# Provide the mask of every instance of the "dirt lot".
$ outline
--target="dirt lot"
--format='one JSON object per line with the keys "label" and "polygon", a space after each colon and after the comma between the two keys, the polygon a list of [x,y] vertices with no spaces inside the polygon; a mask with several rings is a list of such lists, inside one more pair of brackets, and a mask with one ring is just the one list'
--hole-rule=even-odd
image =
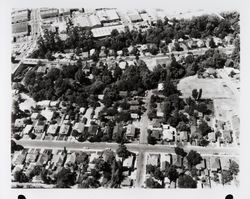
{"label": "dirt lot", "polygon": [[195,89],[199,90],[201,87],[202,91],[202,98],[216,99],[217,98],[232,98],[233,96],[233,94],[231,90],[225,85],[223,80],[221,79],[200,79],[196,76],[192,76],[183,79],[180,81],[177,87],[181,92],[183,97],[186,98],[191,96],[192,94],[192,90]]}

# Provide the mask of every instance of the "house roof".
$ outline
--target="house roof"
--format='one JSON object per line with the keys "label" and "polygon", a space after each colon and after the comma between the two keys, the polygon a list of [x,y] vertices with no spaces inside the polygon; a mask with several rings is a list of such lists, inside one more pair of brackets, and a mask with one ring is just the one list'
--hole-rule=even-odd
{"label": "house roof", "polygon": [[148,166],[149,165],[158,166],[160,158],[160,154],[150,154],[149,156],[148,154],[147,161]]}
{"label": "house roof", "polygon": [[54,124],[50,125],[47,131],[48,134],[55,134],[58,128],[58,125],[57,124]]}
{"label": "house roof", "polygon": [[79,131],[77,132],[82,133],[84,130],[85,124],[81,122],[78,122],[77,124],[76,122],[73,128],[73,129]]}
{"label": "house roof", "polygon": [[210,160],[211,164],[211,169],[216,170],[220,169],[220,165],[221,167],[220,162],[220,158],[211,156]]}
{"label": "house roof", "polygon": [[33,127],[33,125],[26,125],[24,129],[23,130],[23,134],[25,134],[25,135],[30,133],[32,131]]}
{"label": "house roof", "polygon": [[157,138],[155,139],[160,139],[161,137],[162,132],[159,130],[152,130],[152,132],[151,136]]}
{"label": "house roof", "polygon": [[66,124],[62,124],[60,128],[59,134],[68,134],[70,127],[70,125]]}
{"label": "house roof", "polygon": [[133,124],[129,124],[127,127],[126,131],[126,135],[129,136],[130,136],[134,137],[135,135],[135,126]]}

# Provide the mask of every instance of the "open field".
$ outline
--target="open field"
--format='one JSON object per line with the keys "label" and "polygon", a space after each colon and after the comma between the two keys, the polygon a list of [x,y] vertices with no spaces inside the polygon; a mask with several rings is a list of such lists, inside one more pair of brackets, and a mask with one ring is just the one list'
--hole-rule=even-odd
{"label": "open field", "polygon": [[224,80],[222,79],[201,79],[196,76],[190,76],[192,77],[188,77],[181,80],[180,81],[177,87],[181,92],[182,93],[182,97],[185,98],[192,96],[192,90],[195,89],[199,90],[201,87],[202,91],[202,98],[212,99],[221,98],[232,98],[233,96],[233,92],[224,84]]}

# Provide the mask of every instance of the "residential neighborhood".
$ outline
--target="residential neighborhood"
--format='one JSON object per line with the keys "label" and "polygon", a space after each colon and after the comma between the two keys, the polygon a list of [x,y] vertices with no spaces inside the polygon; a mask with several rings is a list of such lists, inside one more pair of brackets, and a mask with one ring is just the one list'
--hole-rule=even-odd
{"label": "residential neighborhood", "polygon": [[197,12],[173,14],[163,9],[135,9],[126,11],[114,8],[98,8],[94,9],[82,8],[67,9],[59,8],[35,8],[33,9],[13,9],[11,14],[12,26],[12,49],[11,58],[12,68],[11,155],[11,172],[12,188],[159,188],[170,189],[189,188],[208,189],[228,187],[239,187],[239,174],[240,120],[239,106],[240,100],[240,38],[239,13],[231,10],[219,13]]}

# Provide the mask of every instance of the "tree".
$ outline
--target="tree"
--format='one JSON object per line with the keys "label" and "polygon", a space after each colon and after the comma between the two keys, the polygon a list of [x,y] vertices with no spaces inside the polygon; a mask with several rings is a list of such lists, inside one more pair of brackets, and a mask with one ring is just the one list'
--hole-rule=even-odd
{"label": "tree", "polygon": [[29,136],[33,141],[36,137],[37,136],[33,133],[29,133]]}
{"label": "tree", "polygon": [[206,146],[209,144],[209,141],[205,139],[203,137],[198,140],[198,145],[201,146],[205,147]]}
{"label": "tree", "polygon": [[123,161],[128,158],[131,154],[131,152],[127,150],[127,148],[123,143],[119,145],[116,151],[117,155],[122,158],[122,162]]}
{"label": "tree", "polygon": [[178,180],[179,175],[174,165],[172,165],[167,169],[166,173],[166,176],[169,178],[170,182],[176,182],[177,178]]}
{"label": "tree", "polygon": [[14,174],[14,180],[20,183],[24,183],[29,181],[29,179],[21,169],[20,171],[16,171]]}
{"label": "tree", "polygon": [[175,152],[176,154],[181,156],[184,157],[188,154],[184,151],[184,149],[179,147],[175,147]]}
{"label": "tree", "polygon": [[14,136],[14,139],[19,140],[21,139],[21,136],[18,134],[14,134],[13,138]]}
{"label": "tree", "polygon": [[198,164],[202,161],[202,158],[200,154],[193,150],[191,150],[186,157],[188,161],[190,167],[192,168],[192,167],[197,165]]}
{"label": "tree", "polygon": [[221,174],[221,178],[222,182],[223,185],[228,183],[232,181],[233,179],[233,174],[228,170],[223,170]]}
{"label": "tree", "polygon": [[209,47],[212,48],[216,48],[216,45],[213,38],[211,38],[209,42]]}
{"label": "tree", "polygon": [[146,182],[146,186],[149,188],[162,188],[162,186],[156,181],[151,177],[150,177],[148,178],[147,178]]}
{"label": "tree", "polygon": [[77,137],[81,134],[76,130],[75,129],[73,130],[71,135],[76,138]]}
{"label": "tree", "polygon": [[231,160],[229,168],[229,170],[233,175],[237,175],[239,171],[239,166],[237,162],[233,160]]}
{"label": "tree", "polygon": [[[209,111],[208,110],[206,103],[202,102],[197,105],[197,110],[202,113],[205,114]],[[198,97],[198,99],[199,99],[199,98]]]}
{"label": "tree", "polygon": [[178,187],[181,188],[197,188],[197,183],[191,176],[184,174],[185,175],[181,175],[178,180]]}
{"label": "tree", "polygon": [[206,136],[210,131],[211,133],[211,128],[212,127],[208,126],[207,122],[204,121],[203,120],[199,126],[199,129],[201,133],[202,136]]}
{"label": "tree", "polygon": [[70,171],[70,169],[67,169],[63,167],[62,170],[59,171],[56,176],[56,187],[59,188],[69,188],[75,184],[76,176],[76,174],[75,173]]}
{"label": "tree", "polygon": [[164,175],[162,171],[161,172],[160,168],[156,168],[153,175],[155,179],[162,181],[164,180]]}
{"label": "tree", "polygon": [[198,89],[193,89],[192,92],[192,96],[196,101],[197,99],[199,94],[197,90]]}

